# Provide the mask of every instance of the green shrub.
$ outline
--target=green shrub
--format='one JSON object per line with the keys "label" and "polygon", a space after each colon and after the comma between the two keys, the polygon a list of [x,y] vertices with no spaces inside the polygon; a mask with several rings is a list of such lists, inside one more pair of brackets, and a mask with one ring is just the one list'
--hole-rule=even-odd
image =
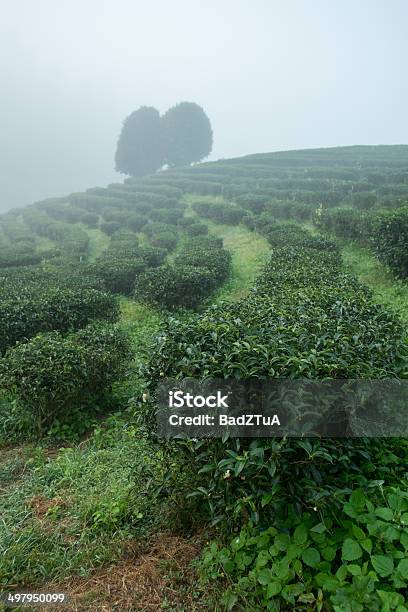
{"label": "green shrub", "polygon": [[174,208],[154,208],[150,213],[150,217],[152,221],[156,222],[160,222],[168,224],[177,224],[179,220],[183,217],[184,213],[184,209]]}
{"label": "green shrub", "polygon": [[389,266],[396,276],[404,279],[408,277],[408,206],[401,208],[390,214],[382,215],[378,220],[373,235],[373,244],[379,259]]}
{"label": "green shrub", "polygon": [[127,210],[116,208],[103,208],[100,212],[101,217],[103,218],[104,222],[112,223],[118,223],[122,226],[125,225],[129,214]]}
{"label": "green shrub", "polygon": [[100,211],[105,207],[113,208],[117,207],[120,208],[126,205],[126,203],[123,199],[115,197],[108,197],[102,196],[88,192],[85,193],[79,192],[70,194],[66,199],[73,204],[90,212],[94,212],[100,214]]}
{"label": "green shrub", "polygon": [[236,196],[235,200],[240,206],[248,210],[257,215],[261,213],[264,210],[266,202],[268,201],[268,196],[262,194],[250,193]]}
{"label": "green shrub", "polygon": [[100,228],[103,232],[109,236],[111,236],[116,232],[120,230],[121,226],[121,224],[117,222],[111,221],[113,222],[104,222],[100,224]]}
{"label": "green shrub", "polygon": [[[347,379],[406,378],[408,374],[408,348],[406,331],[396,316],[374,302],[371,293],[353,277],[343,272],[338,253],[325,249],[321,250],[297,245],[298,233],[295,229],[292,246],[287,234],[288,246],[272,249],[270,259],[250,295],[236,303],[217,303],[202,314],[184,320],[172,319],[166,326],[150,359],[147,375],[153,394],[155,382],[163,378],[223,378],[241,379],[276,378]],[[323,506],[338,487],[340,482],[352,478],[346,466],[353,464],[354,476],[363,477],[367,464],[376,465],[371,454],[385,447],[376,440],[365,440],[318,441],[306,447],[302,441],[269,439],[256,441],[233,439],[225,441],[200,441],[196,447],[191,443],[192,457],[202,474],[196,494],[201,496],[214,520],[238,521],[248,515],[255,521],[272,517],[276,504],[285,504],[295,508],[304,505]],[[147,426],[155,427],[155,408],[148,405],[145,412]],[[226,469],[235,470],[240,477],[231,484],[225,480]],[[265,505],[264,496],[269,494],[271,504]]]}
{"label": "green shrub", "polygon": [[366,237],[366,226],[367,214],[351,207],[338,207],[340,208],[326,209],[318,208],[314,215],[314,222],[317,227],[341,237],[362,240]]}
{"label": "green shrub", "polygon": [[112,293],[119,293],[125,295],[131,295],[134,289],[134,285],[136,276],[142,273],[146,268],[146,264],[140,256],[137,248],[133,251],[117,252],[114,250],[109,250],[100,257],[94,262],[86,266],[85,273],[102,280],[106,289]]}
{"label": "green shrub", "polygon": [[395,610],[403,612],[407,609],[405,596],[408,583],[408,494],[406,490],[387,488],[382,497],[368,496],[360,489],[355,489],[345,502],[343,511],[334,521],[332,516],[320,515],[311,509],[300,516],[282,517],[278,524],[255,528],[250,523],[225,546],[213,542],[204,552],[202,560],[203,575],[206,581],[227,580],[229,586],[223,601],[227,608],[240,603],[252,609],[318,609],[353,610],[360,612],[367,610]]}
{"label": "green shrub", "polygon": [[191,266],[205,268],[210,271],[213,278],[213,285],[214,287],[226,280],[230,273],[231,267],[231,256],[229,252],[224,249],[207,242],[200,243],[199,239],[187,242],[176,256],[174,260],[175,266]]}
{"label": "green shrub", "polygon": [[82,215],[81,222],[84,223],[87,227],[92,228],[96,228],[98,225],[99,220],[99,216],[95,213],[86,213]]}
{"label": "green shrub", "polygon": [[135,284],[135,299],[159,305],[169,309],[179,307],[194,308],[208,295],[213,287],[213,280],[209,269],[187,265],[170,266],[168,265],[149,270],[137,277]]}
{"label": "green shrub", "polygon": [[114,322],[118,317],[119,311],[117,303],[113,296],[101,291],[91,288],[65,286],[61,284],[47,287],[32,285],[24,288],[19,284],[13,287],[13,282],[8,282],[3,288],[0,298],[0,308],[2,319],[2,324],[0,328],[0,353],[4,352],[6,348],[13,345],[18,341],[33,337],[40,332],[55,330],[65,332],[83,327],[94,319],[102,319]]}
{"label": "green shrub", "polygon": [[84,215],[84,210],[66,202],[53,202],[48,200],[43,202],[41,206],[41,209],[45,210],[50,217],[57,220],[61,221],[65,221],[68,223],[77,223],[81,221]]}
{"label": "green shrub", "polygon": [[376,205],[377,197],[374,192],[366,191],[361,191],[354,194],[352,198],[352,202],[354,207],[361,210],[367,210],[372,208]]}
{"label": "green shrub", "polygon": [[21,248],[18,244],[13,247],[0,248],[0,268],[16,266],[20,266],[35,265],[39,263],[43,257],[41,253],[36,252],[36,250],[30,246],[24,245]]}
{"label": "green shrub", "polygon": [[194,202],[192,205],[193,210],[197,212],[200,216],[211,219],[220,223],[231,224],[235,225],[239,223],[246,213],[244,209],[228,202],[220,202],[203,200]]}
{"label": "green shrub", "polygon": [[130,357],[128,340],[119,329],[109,325],[95,323],[71,336],[64,337],[57,331],[38,335],[30,341],[20,343],[8,350],[4,358],[0,359],[0,379],[2,388],[25,405],[32,413],[36,421],[38,434],[41,435],[53,422],[57,417],[67,416],[75,407],[97,398],[110,387],[112,383],[123,375],[126,364]]}
{"label": "green shrub", "polygon": [[172,231],[159,231],[152,234],[151,238],[151,242],[152,246],[170,251],[174,250],[177,244],[178,240],[178,234]]}
{"label": "green shrub", "polygon": [[199,222],[195,222],[185,227],[186,233],[190,236],[200,236],[208,234],[208,226],[203,223]]}
{"label": "green shrub", "polygon": [[333,241],[321,235],[312,235],[306,230],[296,225],[281,223],[276,223],[269,226],[266,225],[265,230],[261,233],[265,234],[268,241],[273,247],[285,247],[289,244],[294,246],[305,247],[320,250],[337,251],[337,246]]}
{"label": "green shrub", "polygon": [[132,213],[127,217],[125,225],[127,227],[135,232],[140,232],[148,222],[147,216],[140,214],[136,213]]}
{"label": "green shrub", "polygon": [[134,249],[138,247],[139,243],[138,236],[134,232],[127,230],[122,229],[112,234],[110,243],[109,248],[110,251],[114,250],[114,251]]}

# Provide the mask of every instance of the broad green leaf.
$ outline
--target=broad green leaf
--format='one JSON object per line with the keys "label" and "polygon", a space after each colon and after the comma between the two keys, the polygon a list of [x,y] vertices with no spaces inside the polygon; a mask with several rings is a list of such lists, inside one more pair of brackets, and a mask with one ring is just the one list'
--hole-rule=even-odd
{"label": "broad green leaf", "polygon": [[354,576],[357,576],[361,575],[361,568],[359,565],[353,564],[351,564],[347,566],[347,568],[348,572]]}
{"label": "broad green leaf", "polygon": [[399,593],[381,590],[376,591],[384,605],[384,610],[391,610],[395,609],[398,605],[404,604],[404,597]]}
{"label": "broad green leaf", "polygon": [[380,518],[386,521],[390,521],[393,520],[393,512],[390,508],[384,507],[380,507],[375,509],[375,514]]}
{"label": "broad green leaf", "polygon": [[324,523],[322,522],[313,527],[310,531],[315,532],[319,534],[323,534],[327,529]]}
{"label": "broad green leaf", "polygon": [[364,492],[360,489],[357,489],[352,492],[349,502],[355,509],[360,511],[364,509],[365,505],[366,499]]}
{"label": "broad green leaf", "polygon": [[362,550],[359,544],[354,539],[348,538],[343,542],[342,551],[342,559],[348,561],[352,561],[357,559],[362,556]]}
{"label": "broad green leaf", "polygon": [[373,555],[371,558],[371,562],[376,572],[382,577],[386,577],[392,574],[394,567],[394,563],[392,557],[383,555]]}
{"label": "broad green leaf", "polygon": [[354,524],[353,524],[351,528],[353,535],[357,540],[363,540],[365,537],[366,539],[366,534],[364,532],[361,528]]}
{"label": "broad green leaf", "polygon": [[336,553],[336,549],[337,548],[328,546],[328,547],[323,548],[321,552],[322,556],[325,560],[330,562],[331,561],[335,558]]}
{"label": "broad green leaf", "polygon": [[372,548],[372,542],[369,538],[363,539],[365,540],[360,541],[360,544],[364,550],[370,554],[371,554]]}
{"label": "broad green leaf", "polygon": [[302,558],[303,562],[311,567],[316,567],[316,566],[320,561],[320,555],[317,549],[316,549],[312,547],[305,550],[302,554]]}
{"label": "broad green leaf", "polygon": [[280,593],[282,587],[280,582],[278,581],[273,581],[268,584],[267,587],[266,595],[268,599],[269,599],[275,596]]}
{"label": "broad green leaf", "polygon": [[402,559],[398,564],[397,569],[399,573],[400,573],[402,577],[408,579],[408,559],[404,558],[406,559]]}
{"label": "broad green leaf", "polygon": [[271,569],[267,568],[262,568],[262,569],[258,571],[256,575],[257,579],[260,584],[265,585],[269,584],[273,579],[272,573]]}
{"label": "broad green leaf", "polygon": [[293,539],[295,543],[296,544],[301,546],[307,542],[308,534],[308,530],[307,526],[303,523],[297,527],[296,528],[293,535]]}

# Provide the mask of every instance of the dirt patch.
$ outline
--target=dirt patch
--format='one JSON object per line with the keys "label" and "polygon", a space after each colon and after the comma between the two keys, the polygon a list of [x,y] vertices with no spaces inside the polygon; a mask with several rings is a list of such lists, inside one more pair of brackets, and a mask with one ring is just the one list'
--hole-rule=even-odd
{"label": "dirt patch", "polygon": [[191,611],[208,609],[195,600],[196,591],[194,587],[197,578],[192,562],[200,553],[202,545],[198,538],[186,539],[179,536],[164,533],[156,536],[147,548],[142,549],[138,544],[130,545],[126,558],[115,565],[102,568],[87,578],[73,578],[53,584],[42,585],[40,591],[63,592],[69,594],[69,604],[63,608],[38,608],[42,611],[59,610],[99,612],[152,611],[162,610],[164,603],[169,610],[186,610]]}
{"label": "dirt patch", "polygon": [[40,495],[37,495],[29,500],[29,506],[32,508],[37,519],[41,521],[52,511],[67,507],[67,503],[61,498],[55,498],[49,499],[45,498]]}

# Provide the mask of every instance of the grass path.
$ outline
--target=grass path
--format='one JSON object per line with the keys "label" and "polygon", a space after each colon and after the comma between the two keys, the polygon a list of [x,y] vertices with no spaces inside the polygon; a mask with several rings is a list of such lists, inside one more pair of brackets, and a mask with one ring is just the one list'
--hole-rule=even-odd
{"label": "grass path", "polygon": [[246,296],[254,282],[267,258],[270,248],[266,239],[260,235],[250,231],[242,226],[235,226],[216,224],[210,221],[206,220],[211,233],[223,239],[224,248],[230,252],[232,257],[232,273],[231,277],[220,289],[216,294],[215,298],[219,299],[235,301]]}
{"label": "grass path", "polygon": [[[408,283],[397,280],[393,275],[376,257],[369,249],[361,246],[352,241],[337,238],[340,250],[345,267],[359,279],[364,284],[372,290],[375,301],[396,311],[400,318],[408,323]],[[300,224],[305,228],[315,234],[319,233],[317,229],[309,222]]]}
{"label": "grass path", "polygon": [[89,261],[94,261],[108,246],[110,242],[110,238],[103,232],[97,228],[92,229],[88,228],[82,228],[85,229],[89,237],[89,241],[88,254]]}
{"label": "grass path", "polygon": [[408,283],[404,283],[396,279],[388,269],[367,249],[350,242],[344,242],[341,246],[341,251],[344,263],[359,279],[363,283],[368,286],[373,291],[375,300],[380,303],[390,306],[395,310],[404,321],[408,322]]}
{"label": "grass path", "polygon": [[222,196],[199,196],[192,194],[183,195],[183,201],[187,203],[188,207],[185,212],[186,217],[197,217],[209,227],[209,233],[222,238],[224,248],[230,252],[232,257],[232,276],[211,298],[211,302],[220,300],[236,301],[246,296],[265,262],[271,247],[265,238],[255,232],[250,231],[241,225],[234,225],[220,224],[198,216],[191,208],[191,204],[198,200],[205,200],[219,202],[225,201]]}

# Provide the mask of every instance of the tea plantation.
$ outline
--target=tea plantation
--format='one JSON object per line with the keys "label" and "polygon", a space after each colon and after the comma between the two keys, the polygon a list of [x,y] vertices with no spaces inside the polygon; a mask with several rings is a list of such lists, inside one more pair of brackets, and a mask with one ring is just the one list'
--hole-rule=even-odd
{"label": "tea plantation", "polygon": [[[72,610],[130,609],[215,610],[408,611],[408,441],[404,438],[236,438],[166,441],[156,436],[157,385],[164,377],[208,379],[332,379],[403,380],[408,378],[408,146],[347,147],[261,154],[173,169],[43,201],[0,215],[0,589],[69,592]],[[159,594],[163,608],[137,607],[147,592]],[[122,586],[131,574],[133,587],[125,596],[113,587],[116,574]],[[181,555],[165,553],[169,537],[176,541]]]}

